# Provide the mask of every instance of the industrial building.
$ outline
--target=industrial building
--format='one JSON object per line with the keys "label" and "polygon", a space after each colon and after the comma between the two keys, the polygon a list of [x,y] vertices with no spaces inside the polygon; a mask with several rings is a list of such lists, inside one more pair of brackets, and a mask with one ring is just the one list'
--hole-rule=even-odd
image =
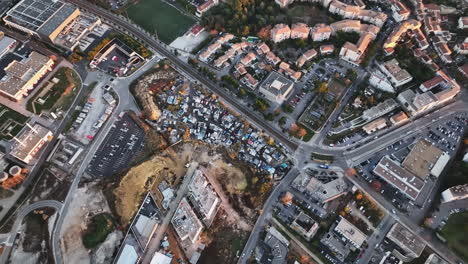
{"label": "industrial building", "polygon": [[39,124],[35,124],[33,125],[27,124],[20,132],[12,141],[10,155],[23,162],[27,164],[31,164],[33,160],[36,155],[44,145],[52,139],[53,135],[51,131],[44,127]]}
{"label": "industrial building", "polygon": [[135,264],[139,261],[158,226],[161,221],[161,216],[154,199],[149,192],[148,192],[134,218],[131,224],[116,256],[113,263],[116,264]]}
{"label": "industrial building", "polygon": [[79,9],[71,4],[60,1],[48,0],[22,0],[7,12],[3,19],[6,25],[17,29],[31,35],[46,39],[52,42],[67,25],[80,15]]}
{"label": "industrial building", "polygon": [[[437,168],[438,165],[443,169],[448,161],[450,157],[441,150],[433,145],[429,142],[424,139],[421,139],[416,143],[402,163],[402,166],[407,170],[421,179],[424,180],[430,175],[433,168]],[[440,172],[434,176],[438,177]]]}
{"label": "industrial building", "polygon": [[51,71],[54,64],[54,61],[48,57],[34,51],[29,54],[27,58],[16,56],[18,60],[14,59],[2,70],[0,70],[0,95],[1,95],[13,101],[20,101],[23,97],[28,95],[29,91],[33,89],[36,84],[50,71]]}
{"label": "industrial building", "polygon": [[412,200],[416,200],[424,185],[424,181],[403,168],[396,162],[391,159],[387,156],[384,156],[379,162],[374,169],[373,173],[378,176],[382,179],[396,188],[405,195]]}

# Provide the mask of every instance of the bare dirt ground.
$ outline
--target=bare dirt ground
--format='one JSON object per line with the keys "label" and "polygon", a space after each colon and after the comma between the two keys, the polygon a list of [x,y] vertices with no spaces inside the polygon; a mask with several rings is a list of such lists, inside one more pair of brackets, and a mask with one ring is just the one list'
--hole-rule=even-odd
{"label": "bare dirt ground", "polygon": [[99,187],[94,184],[88,184],[78,189],[74,195],[75,197],[70,205],[69,209],[64,221],[61,232],[61,244],[63,255],[64,263],[109,263],[113,254],[117,248],[123,235],[120,231],[115,231],[108,236],[105,242],[102,243],[99,248],[95,249],[89,254],[82,242],[82,234],[86,228],[88,219],[93,215],[104,212],[111,212],[104,195]]}
{"label": "bare dirt ground", "polygon": [[236,192],[241,191],[246,184],[245,178],[241,170],[223,161],[222,155],[205,144],[193,143],[182,143],[182,144],[171,147],[129,170],[127,174],[123,176],[118,186],[113,193],[115,197],[115,208],[116,212],[121,218],[121,223],[128,223],[132,218],[141,202],[142,197],[149,191],[158,193],[158,184],[165,179],[171,186],[177,186],[185,174],[187,170],[185,166],[188,162],[194,161],[206,165],[208,172],[219,167],[219,171],[213,171],[218,174],[221,170],[226,177],[232,177],[228,180],[231,192]]}

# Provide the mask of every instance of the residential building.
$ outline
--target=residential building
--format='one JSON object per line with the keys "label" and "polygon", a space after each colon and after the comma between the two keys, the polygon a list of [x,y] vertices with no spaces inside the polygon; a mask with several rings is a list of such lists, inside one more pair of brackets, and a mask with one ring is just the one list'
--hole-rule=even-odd
{"label": "residential building", "polygon": [[315,221],[309,216],[303,212],[301,211],[294,220],[292,224],[291,223],[291,228],[297,232],[308,241],[309,241],[314,237],[317,232],[319,228],[319,224]]}
{"label": "residential building", "polygon": [[362,115],[361,116],[362,120],[370,121],[385,115],[389,113],[398,107],[398,103],[392,98],[390,98],[368,109],[364,110]]}
{"label": "residential building", "polygon": [[459,200],[463,200],[468,198],[468,184],[464,184],[466,185],[458,185],[450,188],[446,190],[441,193],[442,197],[442,203],[445,203]]}
{"label": "residential building", "polygon": [[42,78],[50,71],[51,71],[54,64],[53,60],[37,52],[33,51],[29,55],[28,57],[24,58],[20,61],[14,60],[6,66],[0,74],[0,95],[1,95],[13,101],[20,101],[23,97],[28,95],[29,93]]}
{"label": "residential building", "polygon": [[413,233],[409,230],[399,223],[395,223],[387,234],[387,238],[401,248],[404,252],[399,253],[405,256],[412,259],[420,256],[423,251],[425,247],[426,243]]}
{"label": "residential building", "polygon": [[391,93],[395,93],[395,90],[393,86],[383,74],[381,71],[375,70],[377,71],[372,72],[372,73],[369,79],[369,84],[374,87],[380,90]]}
{"label": "residential building", "polygon": [[252,52],[250,52],[244,56],[240,61],[243,65],[248,66],[252,63],[251,62],[255,60],[256,59],[256,55]]}
{"label": "residential building", "polygon": [[188,186],[189,193],[188,197],[201,217],[201,219],[208,228],[213,221],[219,207],[221,201],[217,194],[212,187],[207,178],[201,170],[196,170],[192,180]]}
{"label": "residential building", "polygon": [[459,18],[458,21],[458,28],[460,29],[464,29],[468,28],[468,17],[463,17],[463,16]]}
{"label": "residential building", "polygon": [[196,16],[200,17],[206,12],[210,9],[218,4],[220,2],[217,0],[208,0],[206,1],[197,7],[196,14]]}
{"label": "residential building", "polygon": [[349,254],[351,250],[349,246],[344,242],[340,235],[336,233],[332,230],[331,230],[325,234],[321,239],[320,242],[332,251],[335,257],[342,262],[344,262],[346,258]]}
{"label": "residential building", "polygon": [[265,243],[271,250],[272,261],[268,263],[275,264],[280,264],[285,263],[288,252],[289,241],[275,228],[273,227],[269,227],[266,236],[264,240]]}
{"label": "residential building", "polygon": [[255,89],[257,86],[259,82],[258,80],[254,78],[251,74],[247,73],[247,75],[246,73],[242,79],[241,78],[242,83],[243,83],[248,86],[252,89]]}
{"label": "residential building", "polygon": [[390,116],[390,121],[392,124],[393,125],[398,125],[403,123],[409,120],[408,116],[402,111],[400,111],[400,112],[396,114],[391,117]]}
{"label": "residential building", "polygon": [[315,49],[311,49],[302,54],[296,62],[296,66],[299,68],[301,68],[305,63],[306,62],[312,59],[317,56],[318,53],[317,52]]}
{"label": "residential building", "polygon": [[424,181],[419,178],[408,171],[402,167],[396,162],[391,159],[387,156],[384,156],[379,162],[374,169],[373,173],[397,189],[402,193],[412,200],[416,200],[420,193],[424,185]]}
{"label": "residential building", "polygon": [[266,57],[266,61],[274,66],[281,62],[281,59],[274,54],[273,52],[269,51],[268,53],[267,51]]}
{"label": "residential building", "polygon": [[235,68],[235,69],[241,76],[247,73],[247,71],[244,66],[245,65],[240,64],[242,63],[238,63],[234,66]]}
{"label": "residential building", "polygon": [[325,55],[332,54],[334,51],[334,45],[330,44],[328,45],[321,45],[319,49],[320,49],[320,53],[321,55]]}
{"label": "residential building", "polygon": [[422,83],[419,87],[419,88],[422,92],[426,92],[438,86],[443,86],[447,84],[444,78],[443,79],[440,75],[436,75],[435,77],[427,81]]}
{"label": "residential building", "polygon": [[396,22],[400,22],[408,19],[410,14],[411,14],[410,10],[402,3],[398,0],[390,0],[392,13],[392,16]]}
{"label": "residential building", "polygon": [[339,54],[340,58],[341,59],[353,65],[354,66],[359,66],[359,65],[368,46],[372,40],[371,34],[367,33],[366,33],[361,35],[360,39],[358,40],[357,44],[353,44],[349,42],[346,42],[341,49]]}
{"label": "residential building", "polygon": [[357,19],[374,24],[380,27],[386,22],[387,16],[385,13],[378,12],[371,10],[366,9],[362,9],[358,6],[350,5],[343,3],[337,0],[333,0],[329,6],[329,12],[333,14],[337,14],[342,16],[348,19]]}
{"label": "residential building", "polygon": [[367,237],[364,233],[351,223],[343,217],[340,216],[340,219],[337,225],[335,226],[334,231],[341,235],[351,243],[354,247],[358,248],[358,249],[362,247],[363,243],[366,241]]}
{"label": "residential building", "polygon": [[263,42],[257,46],[257,53],[261,54],[259,55],[266,54],[271,51],[269,47],[266,43]]}
{"label": "residential building", "polygon": [[313,41],[322,41],[327,40],[329,39],[332,32],[332,28],[328,25],[321,23],[320,24],[316,24],[315,26],[311,28],[310,33],[311,37]]}
{"label": "residential building", "polygon": [[80,15],[80,10],[75,6],[71,4],[57,0],[22,0],[9,10],[3,18],[5,24],[31,35],[45,39],[53,42],[60,32],[71,22]]}
{"label": "residential building", "polygon": [[274,26],[274,27],[270,32],[270,37],[273,42],[277,43],[290,38],[291,34],[291,30],[289,26],[284,24],[278,24]]}
{"label": "residential building", "polygon": [[296,23],[291,26],[291,30],[290,37],[292,39],[307,39],[309,35],[310,29],[306,24],[302,23]]}
{"label": "residential building", "polygon": [[293,89],[293,82],[280,74],[274,71],[272,71],[265,80],[260,86],[259,91],[261,93],[270,101],[274,103],[281,104],[283,103],[285,99],[286,99]]}
{"label": "residential building", "polygon": [[402,36],[408,31],[411,30],[415,30],[420,28],[422,23],[418,21],[413,19],[409,19],[402,22],[397,26],[396,26],[386,40],[383,45],[383,49],[389,54],[393,53],[394,49]]}
{"label": "residential building", "polygon": [[368,135],[373,133],[377,131],[378,130],[385,128],[387,126],[387,122],[385,118],[379,118],[363,126],[362,128]]}
{"label": "residential building", "polygon": [[409,82],[413,79],[411,75],[405,70],[401,68],[400,67],[398,62],[395,58],[386,62],[377,65],[380,69],[387,77],[394,86],[397,87],[401,86]]}
{"label": "residential building", "polygon": [[199,238],[200,233],[203,229],[203,225],[196,215],[192,208],[184,196],[179,204],[171,221],[174,228],[179,237],[181,241],[187,240],[191,242],[191,243],[195,243]]}
{"label": "residential building", "polygon": [[28,164],[32,164],[32,162],[36,156],[36,155],[44,145],[52,139],[53,135],[51,131],[39,124],[30,125],[29,122],[11,142],[11,148],[10,155],[14,157],[20,161]]}
{"label": "residential building", "polygon": [[345,19],[330,24],[330,26],[332,30],[332,34],[335,35],[339,32],[355,32],[360,33],[361,31],[361,23],[359,20],[355,20]]}
{"label": "residential building", "polygon": [[420,94],[409,89],[400,93],[397,97],[397,99],[400,103],[404,109],[412,115],[414,115],[429,109],[436,105],[438,100],[436,96],[430,91],[426,93]]}

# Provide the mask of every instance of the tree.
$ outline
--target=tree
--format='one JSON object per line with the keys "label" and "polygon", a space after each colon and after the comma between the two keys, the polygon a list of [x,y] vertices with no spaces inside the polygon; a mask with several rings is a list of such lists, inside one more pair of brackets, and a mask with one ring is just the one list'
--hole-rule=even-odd
{"label": "tree", "polygon": [[257,34],[258,37],[263,40],[268,40],[270,38],[270,34],[271,26],[267,26],[262,28],[261,28]]}
{"label": "tree", "polygon": [[283,116],[279,119],[278,123],[282,126],[285,124],[286,124],[286,118],[287,117]]}
{"label": "tree", "polygon": [[247,26],[244,26],[242,33],[243,36],[248,36],[250,32],[250,30],[249,26],[245,25]]}
{"label": "tree", "polygon": [[291,134],[295,134],[299,129],[299,126],[296,124],[294,123],[290,126],[289,131]]}
{"label": "tree", "polygon": [[328,92],[328,88],[326,83],[325,82],[321,82],[318,87],[318,92],[324,94]]}
{"label": "tree", "polygon": [[307,135],[307,130],[305,128],[301,127],[301,129],[300,127],[296,133],[296,136],[300,138],[305,137],[303,136]]}

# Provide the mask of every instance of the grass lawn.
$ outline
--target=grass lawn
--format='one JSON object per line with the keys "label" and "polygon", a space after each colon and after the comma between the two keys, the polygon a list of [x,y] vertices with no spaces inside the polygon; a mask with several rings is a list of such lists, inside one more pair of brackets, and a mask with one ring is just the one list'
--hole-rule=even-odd
{"label": "grass lawn", "polygon": [[3,105],[0,105],[0,140],[5,139],[10,140],[12,136],[16,136],[19,132],[24,126],[28,119],[27,117]]}
{"label": "grass lawn", "polygon": [[468,261],[468,212],[463,212],[461,213],[457,213],[450,216],[447,223],[441,231],[442,236],[447,239],[447,243],[449,247],[455,251],[464,261]]}
{"label": "grass lawn", "polygon": [[107,237],[107,235],[111,233],[115,228],[115,224],[113,219],[111,215],[107,213],[104,213],[93,216],[87,229],[82,238],[84,246],[89,249],[93,248],[97,246],[101,243],[104,242]]}
{"label": "grass lawn", "polygon": [[176,9],[161,0],[141,0],[136,4],[130,6],[127,10],[129,18],[148,31],[152,33],[157,33],[157,35],[161,40],[167,44],[169,44],[179,36],[186,32],[195,22],[192,18],[184,15]]}
{"label": "grass lawn", "polygon": [[[35,95],[35,96],[29,99],[26,106],[27,110],[34,113],[39,114],[44,110],[50,110],[54,111],[59,110],[66,111],[72,103],[78,92],[81,86],[81,82],[77,73],[72,69],[64,67],[58,69],[54,75],[50,78],[49,82],[46,82]],[[59,81],[55,84],[40,98],[38,98],[42,92],[54,78],[57,78]],[[42,99],[44,103],[40,104],[38,99]]]}
{"label": "grass lawn", "polygon": [[327,10],[318,7],[313,5],[300,4],[295,4],[287,10],[287,15],[291,17],[294,22],[299,21],[303,21],[309,25],[313,25],[317,23],[326,23],[328,24],[334,22],[334,19],[327,14]]}

